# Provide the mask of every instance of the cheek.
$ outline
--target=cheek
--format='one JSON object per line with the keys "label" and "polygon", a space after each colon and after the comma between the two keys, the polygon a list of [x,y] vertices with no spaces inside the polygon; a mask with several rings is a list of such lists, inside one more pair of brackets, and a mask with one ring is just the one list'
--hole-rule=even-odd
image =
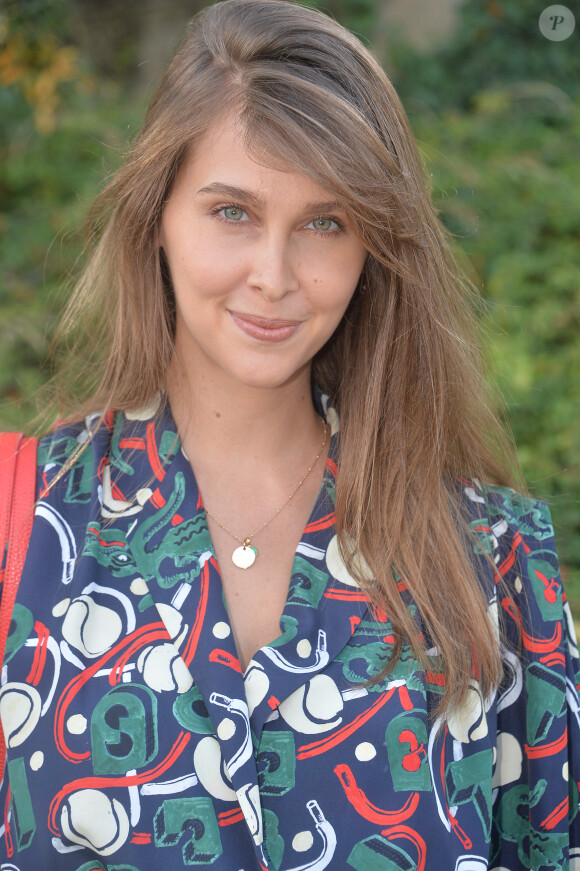
{"label": "cheek", "polygon": [[196,244],[192,239],[178,249],[165,250],[173,285],[177,296],[185,296],[194,293],[199,296],[210,297],[228,290],[235,281],[240,269],[239,263],[236,257],[222,247],[215,250],[208,244]]}
{"label": "cheek", "polygon": [[319,249],[317,257],[312,259],[310,265],[310,273],[312,277],[310,283],[311,290],[318,298],[319,305],[329,311],[335,309],[346,308],[357,286],[366,258],[366,251],[358,245],[346,245],[342,251],[330,251],[327,257]]}
{"label": "cheek", "polygon": [[319,312],[335,316],[339,320],[346,309],[356,289],[360,275],[360,270],[353,268],[353,262],[344,263],[340,268],[334,268],[323,273],[319,270],[312,280],[311,287],[310,302]]}

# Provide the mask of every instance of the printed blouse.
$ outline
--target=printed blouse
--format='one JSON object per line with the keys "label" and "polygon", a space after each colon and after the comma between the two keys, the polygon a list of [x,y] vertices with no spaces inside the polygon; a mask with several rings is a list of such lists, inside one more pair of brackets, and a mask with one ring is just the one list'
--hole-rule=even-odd
{"label": "printed blouse", "polygon": [[[314,509],[297,548],[279,637],[257,652],[244,673],[240,667],[200,494],[167,405],[133,414],[107,414],[91,438],[95,420],[60,427],[40,443],[37,511],[1,673],[0,714],[9,749],[0,798],[0,870],[7,871],[155,871],[200,866],[222,871],[350,871],[512,871],[580,868],[578,804],[580,772],[578,654],[570,612],[559,579],[552,528],[546,506],[506,489],[459,481],[465,508],[478,541],[473,553],[492,619],[503,624],[504,678],[496,693],[485,698],[475,678],[464,706],[442,721],[433,714],[446,682],[436,650],[429,651],[429,669],[421,668],[407,645],[394,669],[380,677],[393,652],[393,635],[388,616],[372,605],[347,571],[337,547],[333,514],[338,422],[325,397],[315,397],[333,428],[331,450]],[[58,473],[73,454],[79,457],[65,474]],[[493,555],[494,572],[483,552]]]}

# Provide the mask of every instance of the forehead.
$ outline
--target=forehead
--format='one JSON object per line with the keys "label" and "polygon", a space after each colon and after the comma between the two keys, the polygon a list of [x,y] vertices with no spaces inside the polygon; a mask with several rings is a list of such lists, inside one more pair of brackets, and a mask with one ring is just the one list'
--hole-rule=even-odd
{"label": "forehead", "polygon": [[181,178],[197,189],[216,183],[247,189],[259,197],[270,193],[314,201],[337,199],[333,194],[305,173],[300,172],[272,152],[268,142],[258,139],[249,147],[247,132],[243,124],[237,119],[231,120],[226,118],[217,122],[191,147],[182,169]]}

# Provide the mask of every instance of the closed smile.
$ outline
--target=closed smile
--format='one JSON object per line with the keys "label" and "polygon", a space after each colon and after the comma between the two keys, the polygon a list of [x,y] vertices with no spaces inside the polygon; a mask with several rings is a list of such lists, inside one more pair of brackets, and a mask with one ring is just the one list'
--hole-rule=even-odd
{"label": "closed smile", "polygon": [[238,328],[247,335],[260,341],[271,342],[281,342],[291,337],[298,329],[303,322],[298,320],[276,319],[270,319],[244,313],[229,311],[230,316]]}

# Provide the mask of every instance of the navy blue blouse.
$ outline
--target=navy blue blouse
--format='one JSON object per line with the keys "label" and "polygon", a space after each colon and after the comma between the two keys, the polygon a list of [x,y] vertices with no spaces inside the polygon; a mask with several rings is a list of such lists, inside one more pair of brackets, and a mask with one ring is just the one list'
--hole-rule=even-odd
{"label": "navy blue blouse", "polygon": [[560,583],[551,524],[546,506],[502,489],[461,481],[466,509],[484,550],[491,554],[512,598],[506,597],[481,553],[477,554],[492,621],[502,614],[504,679],[497,693],[485,698],[475,678],[464,706],[441,722],[432,716],[445,682],[436,650],[430,651],[431,669],[422,671],[408,647],[389,675],[369,684],[391,657],[393,638],[388,616],[373,606],[349,574],[338,551],[333,519],[337,416],[322,397],[323,410],[335,431],[320,493],[295,554],[292,577],[277,639],[257,652],[244,674],[239,664],[201,497],[168,408],[108,416],[70,470],[45,492],[65,462],[87,439],[92,421],[59,428],[39,445],[39,500],[2,671],[0,714],[8,741],[8,761],[0,798],[0,869],[6,871],[144,871],[200,866],[222,871],[354,869],[358,871],[503,871],[580,869],[578,836],[579,752],[578,655],[570,613]]}

